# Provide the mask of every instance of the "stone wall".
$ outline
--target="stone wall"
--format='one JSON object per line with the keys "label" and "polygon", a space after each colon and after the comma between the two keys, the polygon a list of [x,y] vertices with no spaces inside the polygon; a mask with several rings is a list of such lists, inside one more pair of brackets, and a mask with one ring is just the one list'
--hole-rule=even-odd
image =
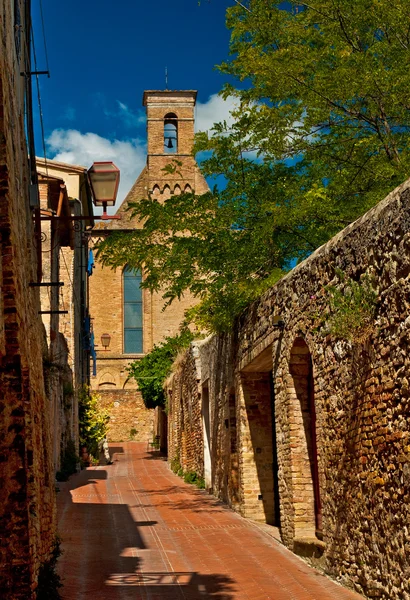
{"label": "stone wall", "polygon": [[[410,182],[406,182],[366,214],[310,256],[244,312],[237,324],[229,345],[223,335],[201,343],[195,369],[192,362],[195,345],[191,347],[182,369],[168,391],[170,405],[169,418],[170,458],[174,455],[177,444],[185,452],[182,435],[175,439],[175,431],[183,430],[186,410],[194,383],[200,391],[208,390],[211,410],[212,484],[215,493],[235,507],[233,496],[237,498],[236,508],[247,516],[279,526],[283,542],[296,552],[320,554],[327,571],[369,597],[403,600],[410,598],[410,560],[408,532],[410,497],[410,390],[409,386],[410,280]],[[352,330],[351,340],[335,336],[328,327],[334,314],[327,286],[334,283],[347,295],[352,280],[363,283],[363,274],[371,275],[377,290],[374,318],[365,330]],[[231,437],[231,451],[236,448],[238,468],[235,491],[231,469],[236,457],[227,460],[227,430],[223,425],[228,414],[235,432]],[[344,272],[344,281],[337,274],[337,268]],[[202,446],[202,465],[206,464]],[[187,463],[195,458],[186,456]]]}
{"label": "stone wall", "polygon": [[[55,511],[54,480],[52,468],[49,404],[45,394],[43,374],[44,331],[39,313],[40,307],[38,288],[30,287],[30,282],[36,282],[36,250],[29,196],[29,175],[24,124],[24,78],[20,73],[24,68],[24,52],[23,33],[15,38],[17,16],[11,11],[17,7],[24,18],[25,3],[1,2],[0,7],[0,21],[2,32],[0,43],[0,271],[0,533],[0,598],[7,600],[34,600],[40,565],[48,559],[55,534]],[[23,19],[22,31],[30,30]]]}
{"label": "stone wall", "polygon": [[110,418],[107,437],[109,442],[121,442],[131,440],[143,442],[152,441],[153,435],[154,411],[146,408],[143,402],[140,392],[133,390],[113,390],[98,391],[100,398],[100,406],[109,412]]}

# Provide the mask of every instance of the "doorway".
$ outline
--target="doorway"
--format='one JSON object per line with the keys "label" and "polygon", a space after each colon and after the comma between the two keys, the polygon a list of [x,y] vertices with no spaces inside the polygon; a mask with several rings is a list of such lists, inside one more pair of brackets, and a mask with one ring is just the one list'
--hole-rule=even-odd
{"label": "doorway", "polygon": [[293,484],[294,494],[298,499],[298,510],[295,515],[295,532],[300,536],[316,535],[321,538],[322,524],[322,511],[320,489],[319,468],[314,390],[313,363],[309,349],[303,338],[299,337],[295,340],[291,352],[289,365],[290,381],[290,422],[291,434],[292,462],[295,467],[293,471]]}
{"label": "doorway", "polygon": [[204,451],[204,474],[205,486],[207,490],[212,490],[212,472],[211,449],[210,422],[210,412],[209,391],[208,384],[202,386],[202,419],[203,429]]}

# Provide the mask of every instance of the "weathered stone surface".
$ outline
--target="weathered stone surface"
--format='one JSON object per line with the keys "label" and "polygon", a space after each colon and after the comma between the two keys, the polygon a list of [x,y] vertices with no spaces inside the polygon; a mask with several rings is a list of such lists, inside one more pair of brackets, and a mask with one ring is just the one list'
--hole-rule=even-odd
{"label": "weathered stone surface", "polygon": [[120,442],[132,440],[146,442],[152,439],[153,433],[154,411],[146,408],[144,404],[140,393],[136,390],[108,390],[99,392],[100,400],[100,405],[103,409],[107,410],[110,416],[107,437],[109,442]]}
{"label": "weathered stone surface", "polygon": [[[2,34],[0,40],[0,296],[0,547],[0,597],[5,600],[30,600],[34,598],[40,564],[48,559],[55,532],[55,513],[54,480],[52,468],[49,405],[45,393],[42,367],[44,331],[39,313],[40,307],[38,289],[28,286],[36,277],[36,252],[34,232],[29,203],[29,175],[24,123],[24,79],[20,74],[25,64],[23,34],[31,27],[24,22],[21,29],[16,29],[13,11],[18,8],[24,17],[25,2],[1,2],[0,7],[0,21]],[[17,45],[15,36],[20,37],[21,46]]]}
{"label": "weathered stone surface", "polygon": [[[410,400],[409,385],[410,281],[409,277],[410,223],[410,182],[406,182],[370,211],[315,252],[243,313],[232,335],[216,337],[193,344],[168,386],[169,408],[169,459],[180,452],[185,465],[193,464],[200,473],[204,467],[204,447],[200,415],[204,386],[209,392],[213,492],[250,518],[279,524],[282,538],[288,548],[303,548],[322,537],[326,570],[370,597],[400,600],[410,595],[409,531],[410,511]],[[330,308],[326,286],[335,280],[336,267],[357,282],[364,273],[373,275],[378,289],[374,320],[366,333],[349,342],[329,334],[326,321]],[[283,329],[274,326],[278,315],[284,322]],[[187,434],[196,444],[187,445]]]}

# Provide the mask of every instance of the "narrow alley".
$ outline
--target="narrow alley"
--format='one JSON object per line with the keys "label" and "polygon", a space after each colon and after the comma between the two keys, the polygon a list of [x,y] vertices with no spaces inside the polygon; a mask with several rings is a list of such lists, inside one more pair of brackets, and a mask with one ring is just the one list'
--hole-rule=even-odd
{"label": "narrow alley", "polygon": [[362,597],[347,590],[312,569],[269,535],[221,504],[205,492],[185,483],[170,471],[168,465],[158,453],[146,451],[145,444],[131,442],[111,444],[112,465],[89,468],[72,477],[69,482],[59,484],[58,504],[59,534],[62,539],[63,554],[59,561],[59,572],[63,580],[62,597],[66,600],[179,600],[270,600],[352,600]]}

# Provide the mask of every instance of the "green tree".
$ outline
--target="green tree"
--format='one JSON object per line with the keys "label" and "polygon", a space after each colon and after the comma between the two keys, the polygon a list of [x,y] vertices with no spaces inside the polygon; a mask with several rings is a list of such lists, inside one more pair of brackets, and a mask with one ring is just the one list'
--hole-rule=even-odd
{"label": "green tree", "polygon": [[[144,286],[163,293],[168,303],[188,290],[201,301],[188,317],[211,331],[226,330],[246,304],[275,281],[292,266],[373,205],[409,175],[410,81],[409,56],[410,34],[410,15],[407,1],[363,0],[314,0],[308,3],[251,0],[247,7],[237,5],[228,10],[227,23],[231,31],[231,60],[219,66],[222,72],[243,82],[243,90],[227,84],[222,93],[237,99],[233,125],[215,124],[212,131],[197,134],[195,152],[206,152],[201,167],[206,176],[224,175],[227,185],[201,196],[186,193],[161,204],[149,198],[132,204],[131,210],[145,222],[143,230],[109,236],[100,244],[100,256],[105,263],[115,267],[127,263],[144,270]],[[179,169],[176,160],[169,170]]]}

